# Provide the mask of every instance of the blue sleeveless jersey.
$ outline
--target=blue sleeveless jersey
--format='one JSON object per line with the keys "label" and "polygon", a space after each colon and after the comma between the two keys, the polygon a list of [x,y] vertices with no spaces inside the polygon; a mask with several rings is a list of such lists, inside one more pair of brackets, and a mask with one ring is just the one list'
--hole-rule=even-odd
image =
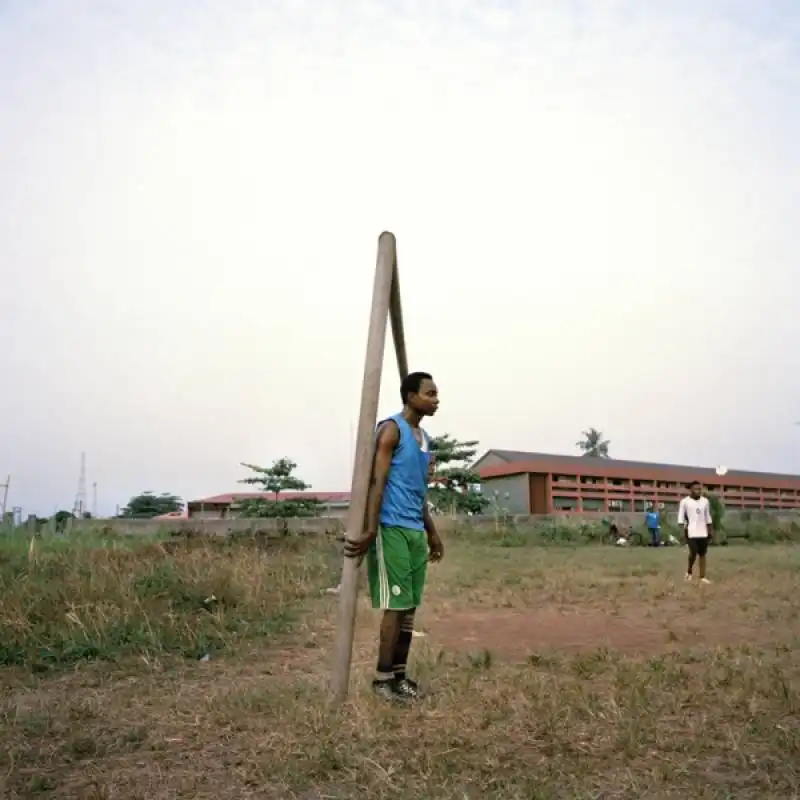
{"label": "blue sleeveless jersey", "polygon": [[428,467],[430,459],[429,438],[423,430],[423,447],[419,445],[414,437],[411,427],[400,413],[389,418],[397,425],[399,432],[399,441],[394,451],[389,472],[383,492],[379,518],[382,527],[399,527],[416,530],[424,530],[423,513],[427,495]]}

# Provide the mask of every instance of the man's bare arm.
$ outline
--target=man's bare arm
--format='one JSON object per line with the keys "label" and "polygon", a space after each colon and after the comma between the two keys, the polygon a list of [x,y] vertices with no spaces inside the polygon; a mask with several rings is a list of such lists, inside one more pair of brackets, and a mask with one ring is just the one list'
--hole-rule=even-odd
{"label": "man's bare arm", "polygon": [[399,430],[396,424],[392,422],[387,422],[382,425],[378,432],[375,455],[367,501],[365,532],[369,534],[376,534],[378,529],[380,510],[383,492],[391,466],[394,451],[399,441]]}
{"label": "man's bare arm", "polygon": [[434,521],[426,502],[423,513],[423,521],[425,530],[427,534],[437,534],[438,532]]}
{"label": "man's bare arm", "polygon": [[427,535],[429,551],[431,561],[440,561],[444,555],[443,546],[434,521],[426,502],[423,512],[423,523]]}
{"label": "man's bare arm", "polygon": [[391,465],[394,450],[399,440],[399,431],[395,423],[387,422],[379,428],[377,436],[375,456],[373,461],[363,530],[359,538],[345,541],[345,556],[361,559],[365,555],[378,532],[380,510],[383,492]]}

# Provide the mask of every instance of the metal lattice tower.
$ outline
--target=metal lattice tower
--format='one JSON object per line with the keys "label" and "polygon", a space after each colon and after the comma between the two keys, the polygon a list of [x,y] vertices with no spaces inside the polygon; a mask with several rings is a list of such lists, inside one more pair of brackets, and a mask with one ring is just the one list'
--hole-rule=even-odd
{"label": "metal lattice tower", "polygon": [[81,461],[78,487],[73,508],[73,515],[77,518],[81,518],[86,508],[87,501],[86,492],[86,457],[85,453],[81,453]]}
{"label": "metal lattice tower", "polygon": [[0,504],[0,526],[5,520],[5,516],[9,489],[10,485],[11,475],[9,474],[4,484],[0,484],[0,489],[2,489],[2,500]]}

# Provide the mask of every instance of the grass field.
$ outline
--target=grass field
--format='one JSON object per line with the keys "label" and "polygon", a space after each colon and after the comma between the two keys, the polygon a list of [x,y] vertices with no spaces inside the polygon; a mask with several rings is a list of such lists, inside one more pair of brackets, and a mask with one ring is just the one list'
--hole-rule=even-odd
{"label": "grass field", "polygon": [[445,562],[432,568],[427,604],[417,626],[427,635],[414,640],[413,670],[431,694],[414,708],[386,708],[369,694],[377,618],[365,606],[360,610],[351,698],[338,712],[325,703],[337,601],[323,593],[335,575],[331,543],[299,537],[277,547],[244,542],[229,545],[79,541],[66,548],[49,541],[0,547],[0,662],[0,797],[145,798],[433,798],[792,798],[800,795],[800,547],[785,545],[712,548],[709,558],[710,587],[683,583],[684,549],[500,546],[494,538],[450,540]]}

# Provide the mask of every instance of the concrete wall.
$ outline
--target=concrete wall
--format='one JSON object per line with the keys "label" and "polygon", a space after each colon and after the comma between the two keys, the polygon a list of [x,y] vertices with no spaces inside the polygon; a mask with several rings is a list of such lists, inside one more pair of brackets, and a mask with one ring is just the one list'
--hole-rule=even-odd
{"label": "concrete wall", "polygon": [[529,483],[527,474],[522,474],[485,479],[481,483],[482,494],[492,502],[491,510],[494,510],[495,497],[500,511],[512,514],[528,514],[530,510],[530,500]]}
{"label": "concrete wall", "polygon": [[[266,519],[196,520],[167,520],[163,521],[145,520],[104,519],[86,520],[79,523],[80,532],[118,535],[195,534],[219,537],[234,535],[279,535],[283,530],[283,524],[290,533],[307,534],[342,535],[345,529],[343,520],[332,518],[303,518],[286,520]],[[550,520],[600,520],[613,518],[621,525],[642,526],[644,519],[643,513],[624,512],[612,514],[601,512],[567,513],[551,515],[514,514],[509,512],[513,523],[524,530],[526,525],[535,525]],[[437,526],[442,533],[450,533],[458,530],[489,533],[494,531],[499,523],[494,513],[471,517],[442,515],[435,517]],[[752,514],[752,520],[763,519],[800,522],[800,514],[791,512],[775,513],[758,512]],[[732,526],[740,522],[740,512],[727,510],[725,520]],[[675,524],[675,515],[670,515],[669,522]]]}
{"label": "concrete wall", "polygon": [[320,517],[316,518],[270,519],[181,519],[170,520],[110,519],[97,519],[81,521],[78,525],[81,531],[87,533],[110,533],[116,535],[155,535],[161,533],[178,535],[182,533],[196,533],[212,536],[242,535],[247,534],[276,535],[285,530],[291,533],[326,534],[340,534],[344,532],[344,521],[336,518]]}

